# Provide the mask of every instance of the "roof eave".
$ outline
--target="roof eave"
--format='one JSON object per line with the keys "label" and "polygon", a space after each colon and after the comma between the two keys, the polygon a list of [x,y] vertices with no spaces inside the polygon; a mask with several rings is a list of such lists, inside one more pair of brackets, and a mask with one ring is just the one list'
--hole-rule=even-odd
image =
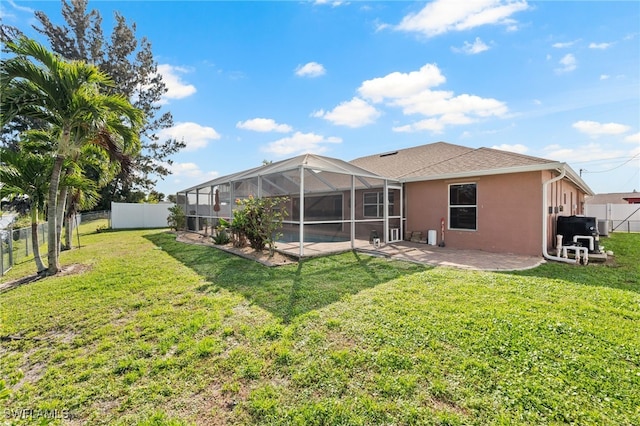
{"label": "roof eave", "polygon": [[573,169],[569,166],[565,164],[565,170],[566,168],[567,175],[571,181],[579,187],[586,195],[591,196],[595,195],[595,193]]}
{"label": "roof eave", "polygon": [[567,172],[567,177],[583,191],[588,195],[594,195],[594,193],[584,181],[564,162],[551,162],[522,166],[501,168],[486,170],[479,170],[450,173],[427,176],[404,178],[399,179],[402,183],[406,183],[422,181],[428,181],[450,179],[455,179],[504,174],[531,172],[535,171],[554,170],[560,170],[564,168]]}

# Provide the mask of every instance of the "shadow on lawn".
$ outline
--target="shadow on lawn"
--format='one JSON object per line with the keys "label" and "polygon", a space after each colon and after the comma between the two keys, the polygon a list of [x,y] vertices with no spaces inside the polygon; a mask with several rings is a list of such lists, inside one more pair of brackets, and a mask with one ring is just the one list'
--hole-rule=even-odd
{"label": "shadow on lawn", "polygon": [[289,266],[269,267],[210,247],[176,242],[174,234],[166,232],[145,235],[148,240],[203,277],[208,282],[198,289],[204,292],[214,292],[220,287],[239,294],[287,322],[300,315],[338,301],[346,295],[351,295],[401,276],[423,271],[430,268],[424,266],[401,262],[393,262],[353,252],[310,259]]}
{"label": "shadow on lawn", "polygon": [[565,280],[575,283],[589,286],[606,287],[640,293],[640,234],[614,234],[607,238],[601,240],[601,244],[614,251],[615,256],[605,264],[591,263],[585,266],[551,262],[529,270],[507,273],[511,275],[526,276]]}

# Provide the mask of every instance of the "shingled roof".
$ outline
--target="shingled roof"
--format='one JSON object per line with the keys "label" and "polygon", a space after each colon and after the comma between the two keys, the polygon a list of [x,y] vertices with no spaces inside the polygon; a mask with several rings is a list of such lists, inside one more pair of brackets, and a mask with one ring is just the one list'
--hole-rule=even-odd
{"label": "shingled roof", "polygon": [[560,163],[554,161],[490,148],[471,148],[443,142],[429,144],[355,159],[351,163],[377,174],[406,181],[439,178],[445,175],[474,173],[483,174],[493,171],[506,172],[506,169],[515,168],[537,168],[541,169],[552,168]]}
{"label": "shingled roof", "polygon": [[589,195],[594,194],[585,182],[566,163],[490,148],[471,148],[444,142],[437,142],[430,144],[358,158],[350,162],[355,165],[376,174],[404,182],[446,179],[465,177],[502,174],[533,171],[565,169],[568,178]]}
{"label": "shingled roof", "polygon": [[586,204],[628,204],[627,198],[636,198],[640,197],[640,192],[633,191],[635,192],[623,193],[607,193],[597,194],[593,196],[587,198],[585,201]]}

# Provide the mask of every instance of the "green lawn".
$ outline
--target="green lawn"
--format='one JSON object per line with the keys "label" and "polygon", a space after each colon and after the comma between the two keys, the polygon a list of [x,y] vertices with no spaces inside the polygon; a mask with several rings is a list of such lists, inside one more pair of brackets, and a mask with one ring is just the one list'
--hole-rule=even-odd
{"label": "green lawn", "polygon": [[[640,425],[640,234],[616,234],[602,243],[616,252],[616,264],[579,266],[550,263],[529,271],[506,273],[475,272],[427,267],[351,253],[308,260],[296,265],[271,268],[206,247],[176,243],[174,235],[156,230],[95,233],[96,222],[83,225],[82,248],[61,254],[63,264],[80,263],[87,266],[85,273],[44,279],[0,294],[1,336],[21,336],[22,340],[2,340],[0,374],[11,394],[0,402],[6,421],[27,425],[51,417],[71,417],[76,424],[287,424],[298,425],[441,424],[547,424]],[[32,273],[32,263],[22,263],[9,272],[4,281]]]}

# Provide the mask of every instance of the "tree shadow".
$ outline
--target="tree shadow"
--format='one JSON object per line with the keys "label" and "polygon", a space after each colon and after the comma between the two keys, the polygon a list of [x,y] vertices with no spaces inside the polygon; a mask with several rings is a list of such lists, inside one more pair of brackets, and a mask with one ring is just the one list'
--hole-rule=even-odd
{"label": "tree shadow", "polygon": [[399,277],[431,269],[426,266],[363,255],[353,252],[301,260],[296,264],[274,267],[268,267],[256,262],[227,253],[212,247],[177,242],[174,234],[166,232],[144,235],[148,240],[203,277],[206,283],[197,289],[210,294],[222,288],[241,295],[287,323],[299,316],[313,310],[321,308],[340,300],[344,297],[378,285]]}

